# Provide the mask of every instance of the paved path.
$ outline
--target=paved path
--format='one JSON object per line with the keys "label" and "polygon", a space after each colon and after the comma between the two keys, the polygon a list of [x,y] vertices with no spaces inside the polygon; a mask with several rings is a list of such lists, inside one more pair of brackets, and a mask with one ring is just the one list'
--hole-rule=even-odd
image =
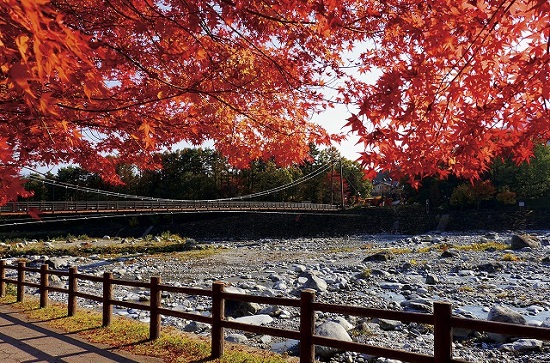
{"label": "paved path", "polygon": [[0,363],[20,363],[65,362],[84,363],[139,362],[158,363],[163,361],[156,358],[135,355],[104,345],[89,342],[80,337],[77,333],[68,333],[49,327],[47,322],[32,321],[9,305],[0,304]]}

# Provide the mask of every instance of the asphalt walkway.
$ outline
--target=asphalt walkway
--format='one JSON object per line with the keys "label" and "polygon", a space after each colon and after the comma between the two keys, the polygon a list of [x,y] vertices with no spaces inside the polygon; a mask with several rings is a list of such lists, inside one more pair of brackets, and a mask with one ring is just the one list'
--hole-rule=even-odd
{"label": "asphalt walkway", "polygon": [[85,363],[136,362],[161,363],[161,359],[135,355],[109,346],[88,342],[75,333],[69,333],[49,327],[47,322],[31,320],[8,304],[0,304],[0,363],[19,363],[64,362]]}

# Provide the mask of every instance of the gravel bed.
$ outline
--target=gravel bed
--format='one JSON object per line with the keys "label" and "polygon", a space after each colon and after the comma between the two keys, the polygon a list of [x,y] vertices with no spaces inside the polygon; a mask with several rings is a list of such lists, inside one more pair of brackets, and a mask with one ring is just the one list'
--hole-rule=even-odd
{"label": "gravel bed", "polygon": [[[382,309],[431,312],[433,301],[451,302],[454,315],[485,319],[500,307],[510,310],[522,319],[522,323],[535,326],[550,327],[550,233],[543,231],[530,231],[526,234],[538,243],[530,247],[501,249],[494,246],[510,245],[514,235],[522,237],[523,233],[476,233],[460,234],[442,233],[413,236],[391,235],[368,235],[337,238],[269,239],[251,241],[212,241],[201,245],[216,249],[215,253],[191,260],[177,254],[158,256],[134,255],[107,259],[99,256],[50,258],[46,256],[28,256],[37,265],[46,261],[60,269],[78,265],[79,272],[100,276],[105,272],[112,272],[116,278],[147,281],[152,276],[160,276],[163,283],[209,289],[214,281],[224,281],[231,291],[260,295],[297,298],[304,287],[316,289],[316,301]],[[319,324],[328,326],[335,321],[353,341],[426,354],[433,354],[433,328],[429,326],[367,318],[318,313],[316,319]],[[550,362],[550,347],[548,342],[497,336],[481,332],[457,331],[453,343],[453,356],[471,362]],[[299,314],[297,309],[281,306],[248,306],[237,306],[227,314],[232,320],[255,319],[254,323],[287,329],[299,329]],[[284,339],[227,330],[226,335],[228,340],[282,352],[297,353],[296,343]],[[210,302],[206,297],[164,293],[163,300],[164,307],[206,315],[210,314]],[[394,362],[383,358],[348,352],[330,352],[318,350],[320,360],[335,362]],[[209,335],[209,325],[163,316],[162,323],[202,335]],[[115,299],[148,302],[148,293],[142,289],[116,287]],[[114,313],[145,321],[150,317],[146,312],[117,307]],[[79,291],[100,294],[100,284],[84,282],[79,284]],[[81,301],[87,308],[98,308],[97,302]],[[66,286],[66,279],[51,281],[51,285]],[[50,293],[52,299],[66,301],[66,296]]]}

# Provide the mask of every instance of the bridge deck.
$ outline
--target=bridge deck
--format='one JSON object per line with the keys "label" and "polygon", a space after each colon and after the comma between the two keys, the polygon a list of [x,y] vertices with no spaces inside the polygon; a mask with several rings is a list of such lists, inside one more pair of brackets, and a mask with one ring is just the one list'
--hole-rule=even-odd
{"label": "bridge deck", "polygon": [[135,201],[63,201],[49,202],[45,201],[33,202],[12,202],[0,207],[0,215],[9,216],[35,214],[44,214],[48,215],[57,214],[117,213],[188,212],[219,211],[300,211],[319,212],[336,211],[340,209],[337,205],[302,202],[272,202],[250,201],[176,201],[154,200],[139,200]]}

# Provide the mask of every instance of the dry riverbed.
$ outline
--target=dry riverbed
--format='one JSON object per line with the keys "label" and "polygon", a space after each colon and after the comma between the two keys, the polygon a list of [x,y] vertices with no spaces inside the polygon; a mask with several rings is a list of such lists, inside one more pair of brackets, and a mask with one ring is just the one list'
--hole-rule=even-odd
{"label": "dry riverbed", "polygon": [[[199,244],[206,249],[188,253],[176,253],[157,255],[135,254],[130,255],[51,258],[50,263],[61,269],[74,264],[83,272],[99,275],[108,270],[119,278],[145,280],[152,276],[160,276],[164,282],[177,285],[209,288],[213,281],[220,280],[244,293],[274,296],[296,297],[299,290],[305,286],[316,288],[318,301],[396,310],[431,311],[433,301],[452,302],[455,315],[485,319],[497,307],[509,309],[521,316],[525,324],[550,327],[550,232],[530,231],[539,245],[512,250],[510,245],[513,233],[434,234],[418,236],[368,235],[339,238],[268,239],[252,241],[212,241]],[[353,340],[388,347],[431,354],[433,345],[433,330],[423,325],[318,313],[318,323],[337,319]],[[550,348],[547,342],[528,340],[504,340],[481,332],[460,332],[455,335],[453,355],[471,362],[550,362]],[[296,329],[299,321],[297,311],[286,307],[256,306],[246,313],[265,325]],[[229,331],[227,339],[268,349],[295,352],[295,342],[265,336]],[[207,315],[210,303],[206,299],[166,294],[162,298],[166,307]],[[184,330],[206,335],[210,331],[207,325],[164,316],[163,324],[176,326]],[[344,362],[384,362],[376,357],[345,352],[323,356],[322,360]],[[119,288],[117,298],[129,300],[147,300],[146,291]],[[117,313],[147,322],[148,314],[130,309],[115,309]],[[48,256],[29,256],[29,260],[42,263]],[[120,244],[122,240],[104,239],[95,243]],[[83,291],[101,288],[90,283],[81,287]],[[232,318],[243,319],[236,312]],[[91,302],[83,302],[90,307],[96,306]]]}

